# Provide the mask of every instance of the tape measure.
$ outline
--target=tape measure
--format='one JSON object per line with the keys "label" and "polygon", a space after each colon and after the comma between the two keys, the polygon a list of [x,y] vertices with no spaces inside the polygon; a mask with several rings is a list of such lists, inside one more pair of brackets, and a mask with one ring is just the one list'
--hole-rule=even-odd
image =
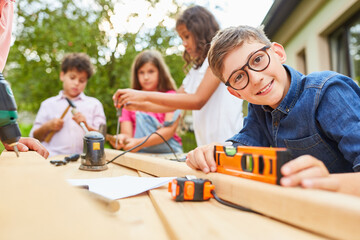
{"label": "tape measure", "polygon": [[208,200],[214,196],[211,192],[215,187],[210,180],[206,179],[197,178],[192,176],[185,176],[187,177],[182,177],[174,179],[170,182],[169,181],[168,190],[171,194],[172,199],[176,201],[201,201]]}
{"label": "tape measure", "polygon": [[218,197],[215,191],[215,187],[210,180],[206,179],[198,179],[194,176],[185,176],[187,177],[182,177],[174,179],[170,182],[169,181],[168,190],[171,194],[172,199],[178,202],[187,201],[203,201],[211,199],[209,198],[214,198],[218,202],[227,206],[240,210],[253,213],[259,213],[248,208],[235,204],[226,201]]}

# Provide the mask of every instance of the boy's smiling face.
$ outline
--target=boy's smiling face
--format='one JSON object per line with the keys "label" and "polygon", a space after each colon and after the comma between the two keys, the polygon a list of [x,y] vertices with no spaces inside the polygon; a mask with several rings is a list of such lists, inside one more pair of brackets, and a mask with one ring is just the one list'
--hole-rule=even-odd
{"label": "boy's smiling face", "polygon": [[[244,69],[247,73],[249,77],[249,83],[243,90],[236,90],[228,87],[229,92],[235,96],[257,105],[268,105],[274,109],[279,106],[280,103],[287,93],[290,85],[290,77],[285,69],[282,65],[286,59],[286,54],[284,49],[279,43],[273,43],[270,48],[266,50],[266,51],[270,57],[270,62],[267,68],[259,72],[251,70],[246,66]],[[266,45],[259,42],[244,42],[242,45],[229,52],[225,58],[223,64],[224,68],[223,73],[224,81],[228,80],[232,73],[241,68],[245,65],[252,54]]]}

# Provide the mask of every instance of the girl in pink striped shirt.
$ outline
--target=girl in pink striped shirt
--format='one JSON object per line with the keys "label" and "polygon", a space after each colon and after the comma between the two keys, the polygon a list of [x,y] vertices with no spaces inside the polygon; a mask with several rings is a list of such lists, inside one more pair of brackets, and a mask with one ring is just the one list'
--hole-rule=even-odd
{"label": "girl in pink striped shirt", "polygon": [[[180,153],[182,152],[182,145],[180,137],[176,133],[176,129],[178,125],[180,111],[164,113],[160,113],[133,111],[122,109],[122,116],[118,119],[121,123],[121,134],[118,135],[118,142],[116,145],[115,141],[110,141],[113,147],[126,150],[131,149],[145,140],[151,133],[156,132],[165,138],[174,151]],[[146,50],[137,55],[132,66],[132,88],[137,90],[162,92],[170,94],[174,94],[176,89],[175,83],[169,72],[168,68],[159,52],[154,50]],[[133,150],[133,152],[170,153],[170,149],[163,141],[160,136],[153,134],[145,143]]]}

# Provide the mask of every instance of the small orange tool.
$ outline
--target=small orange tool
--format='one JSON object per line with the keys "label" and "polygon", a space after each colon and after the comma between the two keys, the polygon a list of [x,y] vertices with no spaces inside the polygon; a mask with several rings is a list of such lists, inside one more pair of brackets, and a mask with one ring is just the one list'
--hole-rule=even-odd
{"label": "small orange tool", "polygon": [[240,146],[236,147],[232,146],[227,146],[215,145],[214,154],[215,161],[217,165],[217,172],[250,179],[267,183],[275,184],[279,185],[282,175],[280,169],[284,164],[292,159],[290,152],[285,148],[257,147]]}
{"label": "small orange tool", "polygon": [[214,196],[211,192],[215,187],[210,180],[186,177],[177,178],[170,182],[169,181],[168,190],[171,194],[172,198],[176,201],[201,201],[208,200]]}

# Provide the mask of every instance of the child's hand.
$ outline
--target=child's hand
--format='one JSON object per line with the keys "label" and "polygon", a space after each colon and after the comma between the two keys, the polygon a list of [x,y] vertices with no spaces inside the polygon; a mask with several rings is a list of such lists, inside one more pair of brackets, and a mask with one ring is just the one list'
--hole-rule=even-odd
{"label": "child's hand", "polygon": [[116,142],[116,134],[113,138],[109,139],[111,140],[109,141],[113,148],[118,149],[118,150],[123,148],[124,146],[128,141],[128,140],[130,137],[124,134],[118,134],[117,137],[118,135],[117,141],[117,145]]}
{"label": "child's hand", "polygon": [[72,119],[79,124],[82,122],[86,123],[86,119],[84,115],[79,112],[75,112],[77,113],[74,113]]}
{"label": "child's hand", "polygon": [[56,132],[62,129],[64,122],[64,120],[63,119],[55,118],[51,120],[47,123],[48,125],[49,132],[50,131],[54,131]]}
{"label": "child's hand", "polygon": [[281,168],[281,173],[285,176],[280,179],[281,185],[286,187],[297,186],[301,186],[305,188],[313,188],[333,191],[337,191],[339,187],[339,183],[337,179],[331,177],[326,167],[323,162],[309,155],[305,155],[297,158],[287,163]]}
{"label": "child's hand", "polygon": [[208,144],[210,145],[205,145],[197,148],[191,151],[187,154],[186,164],[190,167],[194,169],[199,169],[203,171],[204,173],[215,172],[216,170],[216,165],[214,157],[214,144]]}
{"label": "child's hand", "polygon": [[137,102],[146,101],[146,95],[145,93],[138,90],[130,89],[118,89],[113,96],[114,106],[118,108],[122,106],[131,102]]}
{"label": "child's hand", "polygon": [[[139,138],[128,138],[126,141],[126,142],[123,148],[124,150],[128,150],[140,144],[143,140]],[[131,151],[131,152],[135,152],[139,151],[142,147],[140,145],[139,147]]]}
{"label": "child's hand", "polygon": [[[21,137],[19,140],[17,147],[20,152],[26,152],[30,150],[34,150],[35,151],[45,158],[46,158],[49,156],[49,152],[47,150],[37,139],[28,137]],[[4,146],[6,150],[11,151],[13,150],[13,147],[11,147],[4,143]]]}

